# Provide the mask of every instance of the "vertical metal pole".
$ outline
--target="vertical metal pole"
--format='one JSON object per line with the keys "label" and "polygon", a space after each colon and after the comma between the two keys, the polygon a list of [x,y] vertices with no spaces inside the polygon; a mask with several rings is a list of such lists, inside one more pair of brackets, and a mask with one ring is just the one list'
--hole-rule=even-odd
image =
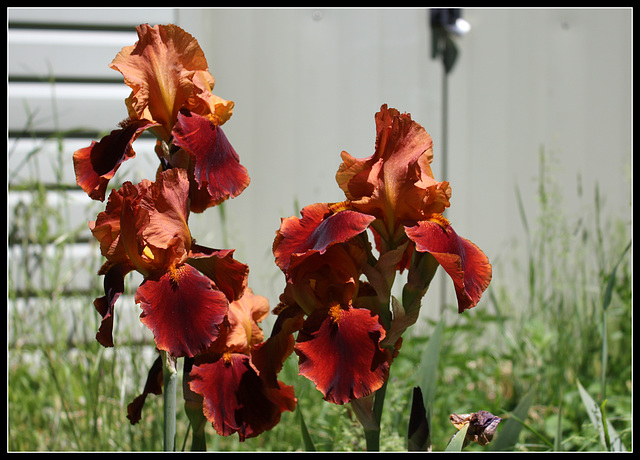
{"label": "vertical metal pole", "polygon": [[[442,89],[442,128],[441,151],[441,175],[439,179],[441,181],[448,180],[448,73],[443,66]],[[442,275],[442,270],[440,270],[441,281],[440,284],[440,317],[443,314],[447,300],[447,277]]]}

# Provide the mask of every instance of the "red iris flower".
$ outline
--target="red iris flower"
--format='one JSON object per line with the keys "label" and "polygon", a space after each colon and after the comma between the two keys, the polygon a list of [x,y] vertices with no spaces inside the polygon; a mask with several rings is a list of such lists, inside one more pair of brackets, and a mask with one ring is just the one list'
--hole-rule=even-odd
{"label": "red iris flower", "polygon": [[92,199],[104,201],[108,184],[123,162],[134,157],[133,142],[147,130],[157,137],[156,153],[164,163],[164,168],[179,167],[189,171],[191,212],[200,212],[227,199],[237,196],[248,186],[250,180],[246,170],[239,162],[238,156],[220,127],[232,114],[233,102],[224,100],[211,93],[215,81],[209,72],[205,56],[194,37],[173,24],[151,27],[144,23],[136,28],[139,38],[137,44],[121,49],[109,67],[122,73],[126,84],[132,88],[132,93],[125,101],[129,117],[116,129],[99,141],[75,152],[73,157],[77,183]]}
{"label": "red iris flower", "polygon": [[308,316],[301,324],[294,350],[298,356],[300,373],[314,382],[326,400],[340,405],[367,395],[380,388],[387,379],[392,356],[391,351],[381,346],[386,334],[379,317],[371,306],[375,294],[369,285],[360,280],[367,257],[366,242],[354,238],[365,230],[373,218],[356,212],[350,220],[348,211],[334,222],[329,221],[329,228],[321,227],[326,215],[331,212],[329,205],[320,203],[303,209],[303,219],[285,219],[274,244],[275,260],[286,273],[288,282],[285,291],[281,297],[280,316],[285,309],[288,315]]}
{"label": "red iris flower", "polygon": [[156,183],[144,180],[137,186],[127,182],[120,189],[111,191],[106,208],[89,227],[100,243],[102,255],[108,259],[99,272],[104,275],[105,295],[93,302],[103,318],[97,337],[98,341],[105,346],[113,346],[112,327],[115,301],[124,290],[124,276],[132,270],[140,272],[145,278],[136,291],[135,299],[142,309],[141,320],[153,333],[157,347],[176,357],[193,356],[206,350],[218,336],[220,326],[226,316],[229,304],[241,296],[246,286],[249,267],[234,260],[232,250],[216,250],[197,245],[192,240],[187,223],[189,212],[189,182],[186,171],[181,169],[171,169],[158,174]]}
{"label": "red iris flower", "polygon": [[355,159],[346,152],[342,153],[343,161],[335,178],[348,198],[345,206],[356,211],[376,216],[378,221],[371,225],[388,249],[394,248],[408,239],[415,243],[408,248],[430,253],[445,270],[454,282],[460,312],[475,306],[491,280],[491,265],[482,251],[469,241],[458,236],[442,213],[450,204],[451,189],[447,182],[437,182],[433,177],[430,165],[433,159],[432,141],[425,129],[412,120],[409,114],[400,114],[396,109],[388,109],[385,104],[376,116],[377,137],[375,154],[365,159]]}
{"label": "red iris flower", "polygon": [[[454,281],[459,313],[476,305],[491,279],[491,266],[482,251],[469,241],[457,235],[442,213],[448,207],[451,191],[448,183],[434,180],[430,165],[433,158],[431,137],[410,117],[384,105],[375,117],[377,130],[376,151],[371,157],[356,160],[344,151],[336,179],[348,199],[344,203],[318,203],[302,208],[301,217],[284,218],[274,240],[273,250],[276,263],[286,275],[287,285],[278,311],[307,316],[298,335],[295,351],[299,356],[300,372],[312,380],[329,401],[341,404],[370,394],[383,384],[403,331],[416,319],[419,306],[411,305],[413,316],[409,317],[391,301],[390,290],[397,270],[409,269],[408,291],[417,290],[421,298],[439,263]],[[368,228],[373,233],[379,253],[378,259],[373,255],[367,236]],[[359,279],[365,274],[368,284]]]}
{"label": "red iris flower", "polygon": [[[206,352],[197,356],[189,375],[189,389],[203,397],[203,414],[212,424],[217,433],[226,437],[237,432],[241,441],[256,436],[272,428],[279,422],[283,411],[294,411],[296,403],[293,387],[285,385],[274,378],[286,356],[270,355],[268,363],[259,356],[255,359],[254,354],[264,345],[262,332],[258,324],[267,316],[269,309],[267,299],[253,294],[248,288],[244,296],[230,305],[228,319],[219,337]],[[278,369],[272,374],[274,363]]]}

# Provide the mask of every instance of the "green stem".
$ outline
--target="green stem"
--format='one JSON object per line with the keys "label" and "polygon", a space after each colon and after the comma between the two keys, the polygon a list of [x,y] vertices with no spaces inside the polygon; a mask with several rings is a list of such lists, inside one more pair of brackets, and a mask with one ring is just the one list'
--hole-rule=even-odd
{"label": "green stem", "polygon": [[[189,417],[192,425],[193,432],[192,439],[191,452],[202,452],[206,451],[206,438],[205,433],[206,423],[206,419],[203,414],[201,408],[196,408],[197,413]],[[197,423],[193,420],[198,420]]]}
{"label": "green stem", "polygon": [[203,397],[191,390],[189,386],[190,374],[194,362],[194,358],[185,358],[183,364],[183,394],[185,402],[185,410],[191,426],[193,430],[192,439],[191,451],[206,451],[206,442],[205,429],[207,421],[203,412]]}
{"label": "green stem", "polygon": [[601,399],[606,401],[606,372],[608,352],[607,333],[607,314],[606,310],[602,312],[602,338],[603,342],[602,345],[601,368]]}
{"label": "green stem", "polygon": [[369,430],[365,429],[364,432],[365,436],[366,446],[367,452],[377,452],[381,449],[379,448],[380,434],[380,430]]}
{"label": "green stem", "polygon": [[383,407],[386,393],[387,381],[386,381],[381,388],[376,391],[373,406],[373,412],[377,428],[365,428],[364,430],[367,452],[376,452],[380,450],[380,430]]}
{"label": "green stem", "polygon": [[162,352],[163,356],[163,377],[164,389],[163,393],[164,413],[164,451],[169,451],[173,452],[175,449],[176,427],[176,409],[177,379],[177,359],[166,352]]}

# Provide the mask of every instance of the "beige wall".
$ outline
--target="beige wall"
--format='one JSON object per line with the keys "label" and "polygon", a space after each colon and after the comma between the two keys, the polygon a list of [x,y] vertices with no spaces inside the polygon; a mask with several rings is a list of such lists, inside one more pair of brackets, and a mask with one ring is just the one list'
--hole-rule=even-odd
{"label": "beige wall", "polygon": [[[373,154],[375,135],[373,116],[383,102],[409,113],[434,137],[434,173],[439,177],[442,144],[442,66],[431,58],[427,10],[292,10],[179,10],[178,22],[197,36],[208,57],[219,96],[235,100],[237,109],[225,129],[250,171],[253,182],[245,194],[228,204],[233,245],[252,262],[254,282],[262,282],[270,262],[269,246],[280,217],[292,215],[294,198],[303,206],[318,201],[338,201],[343,198],[333,179],[342,149],[360,158]],[[629,10],[470,9],[462,12],[472,30],[457,41],[461,53],[449,78],[448,172],[454,195],[448,215],[459,234],[477,243],[493,261],[513,258],[511,242],[524,237],[514,189],[519,186],[531,221],[538,210],[536,187],[541,147],[550,156],[564,202],[558,203],[557,214],[579,213],[585,202],[592,204],[596,181],[606,201],[608,215],[630,221],[631,111],[631,16]],[[508,283],[508,274],[496,267],[495,279]],[[576,197],[580,175],[586,199]]]}
{"label": "beige wall", "polygon": [[[410,113],[435,139],[434,173],[441,180],[442,141],[442,66],[431,58],[427,9],[262,9],[167,9],[123,11],[113,10],[9,11],[9,20],[109,23],[138,22],[176,22],[199,39],[217,83],[214,93],[237,104],[225,131],[253,179],[247,191],[226,205],[228,239],[225,243],[216,210],[192,218],[193,234],[203,245],[237,247],[237,258],[251,265],[251,285],[275,305],[284,281],[272,261],[271,244],[281,217],[291,216],[297,207],[320,201],[340,201],[343,197],[334,180],[342,149],[359,158],[373,154],[375,137],[374,114],[384,103]],[[563,196],[557,213],[580,213],[592,199],[596,181],[604,198],[608,217],[630,220],[631,150],[631,9],[466,9],[463,13],[472,30],[457,41],[461,54],[449,78],[448,168],[453,194],[449,217],[458,233],[477,243],[493,261],[512,258],[512,241],[521,241],[523,233],[515,196],[516,183],[520,188],[531,220],[537,208],[536,185],[541,147],[554,159],[554,171]],[[9,85],[9,131],[18,131],[27,121],[25,105],[37,113],[38,129],[88,127],[110,131],[124,115],[125,85],[83,85],[83,92],[70,85],[37,85],[27,81]],[[123,45],[132,44],[136,33],[114,32],[98,44],[76,37],[78,32],[42,42],[22,32],[9,33],[9,73],[81,73],[95,79],[119,77],[106,66]],[[138,159],[120,170],[129,178],[153,175],[148,163]],[[66,180],[72,182],[71,155],[83,140],[69,141]],[[577,178],[581,177],[586,200],[576,198]],[[497,268],[493,279],[508,283],[509,274]],[[11,161],[30,149],[23,141]],[[141,144],[137,156],[154,155]],[[58,117],[50,116],[55,95]],[[95,216],[77,214],[73,217],[85,221]]]}

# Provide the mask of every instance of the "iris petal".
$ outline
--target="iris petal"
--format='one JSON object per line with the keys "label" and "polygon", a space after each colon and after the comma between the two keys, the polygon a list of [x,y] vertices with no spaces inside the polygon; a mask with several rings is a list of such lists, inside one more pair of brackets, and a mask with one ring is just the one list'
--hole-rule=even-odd
{"label": "iris petal", "polygon": [[158,125],[153,122],[143,119],[130,122],[122,128],[114,130],[98,142],[92,141],[90,146],[76,151],[73,155],[73,160],[77,184],[94,200],[104,201],[107,187],[109,182],[123,162],[135,156],[132,144],[146,129]]}
{"label": "iris petal", "polygon": [[293,255],[306,253],[310,254],[317,252],[324,253],[330,245],[347,241],[365,231],[376,217],[354,211],[348,210],[333,213],[328,203],[318,203],[304,207],[301,212],[301,218],[293,217],[283,219],[273,244],[273,249],[277,265],[284,271],[288,270],[291,264]]}
{"label": "iris petal", "polygon": [[202,273],[210,278],[221,291],[224,292],[230,302],[240,299],[244,293],[247,286],[249,267],[233,258],[234,250],[217,250],[194,244],[191,249],[187,263],[196,268]]}
{"label": "iris petal", "polygon": [[296,401],[293,392],[293,387],[281,384],[279,389],[268,388],[252,366],[248,355],[232,353],[212,363],[205,363],[193,367],[190,373],[191,380],[189,384],[191,390],[204,396],[203,412],[218,434],[225,436],[238,433],[240,440],[257,436],[263,432],[272,428],[279,422],[282,412],[294,410]]}
{"label": "iris petal", "polygon": [[119,264],[111,264],[107,263],[105,268],[104,281],[105,296],[95,299],[94,306],[103,319],[96,335],[96,340],[102,345],[106,347],[114,347],[112,331],[113,331],[113,318],[115,302],[124,291],[124,276],[133,269],[132,265],[127,263]]}
{"label": "iris petal", "polygon": [[406,235],[415,242],[417,251],[431,253],[438,262],[453,280],[458,302],[458,309],[460,313],[467,309],[474,307],[479,301],[483,292],[489,285],[492,274],[492,269],[487,257],[475,244],[457,235],[450,225],[443,226],[438,223],[430,221],[422,221],[411,227],[405,227]]}
{"label": "iris petal", "polygon": [[203,104],[199,97],[200,93],[209,94],[214,79],[209,75],[203,75],[207,70],[207,61],[196,39],[179,27],[172,24],[151,26],[142,23],[136,29],[139,39],[135,45],[124,47],[113,60],[110,67],[122,73],[126,84],[133,89],[127,101],[131,118],[151,118],[162,126],[162,139],[169,140],[167,136],[175,122],[178,111],[183,107],[192,108]]}
{"label": "iris petal", "polygon": [[379,344],[386,334],[376,317],[367,309],[333,307],[333,313],[328,315],[326,310],[315,312],[306,319],[304,328],[300,331],[295,349],[299,357],[299,369],[301,374],[312,380],[323,394],[325,400],[338,404],[342,404],[368,395],[380,388],[387,379],[391,358],[390,352],[380,348]]}
{"label": "iris petal", "polygon": [[175,357],[187,356],[192,357],[204,351],[218,336],[219,328],[227,312],[229,303],[225,295],[214,286],[210,279],[201,274],[195,268],[185,264],[172,272],[168,272],[157,278],[147,277],[137,289],[135,301],[142,307],[141,321],[153,332],[157,348],[168,352]]}
{"label": "iris petal", "polygon": [[377,134],[375,153],[367,158],[357,159],[346,152],[342,152],[343,163],[339,167],[336,177],[339,187],[343,190],[353,209],[376,216],[384,220],[393,228],[398,220],[421,220],[432,213],[440,213],[449,206],[450,188],[447,182],[438,182],[434,179],[430,164],[433,160],[432,139],[422,126],[412,120],[410,114],[401,114],[396,110],[383,105],[375,117]]}
{"label": "iris petal", "polygon": [[250,179],[244,166],[240,163],[238,155],[229,142],[222,129],[203,116],[187,111],[181,111],[178,115],[178,119],[173,131],[174,137],[173,143],[190,154],[194,164],[193,174],[199,190],[206,190],[210,197],[205,206],[198,206],[198,208],[211,206],[237,196],[249,185]]}

